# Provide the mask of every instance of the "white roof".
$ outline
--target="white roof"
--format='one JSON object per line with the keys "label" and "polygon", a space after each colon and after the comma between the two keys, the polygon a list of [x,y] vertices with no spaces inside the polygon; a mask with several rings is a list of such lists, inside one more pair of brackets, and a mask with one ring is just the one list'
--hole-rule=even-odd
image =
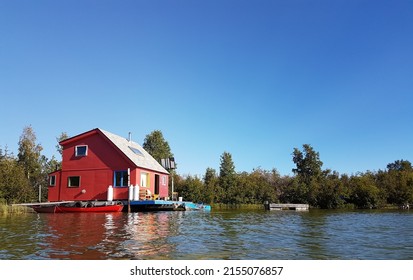
{"label": "white roof", "polygon": [[107,138],[127,156],[136,166],[155,171],[162,173],[169,174],[169,172],[159,163],[145,150],[138,144],[125,138],[103,130],[98,128]]}

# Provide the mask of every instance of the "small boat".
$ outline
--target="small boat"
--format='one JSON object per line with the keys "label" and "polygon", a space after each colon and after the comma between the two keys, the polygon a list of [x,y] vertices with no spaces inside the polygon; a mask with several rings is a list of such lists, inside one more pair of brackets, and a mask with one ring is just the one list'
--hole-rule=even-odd
{"label": "small boat", "polygon": [[75,202],[77,203],[57,204],[49,204],[43,205],[39,204],[30,206],[35,212],[40,213],[69,213],[98,212],[122,212],[124,205],[120,202],[115,202],[108,204],[109,203],[87,202]]}
{"label": "small boat", "polygon": [[35,205],[31,206],[28,207],[32,208],[35,212],[40,213],[53,213],[57,212],[56,210],[58,206],[56,205]]}
{"label": "small boat", "polygon": [[205,211],[211,211],[211,207],[212,206],[201,203],[186,202],[182,205],[184,206],[186,211],[200,210]]}

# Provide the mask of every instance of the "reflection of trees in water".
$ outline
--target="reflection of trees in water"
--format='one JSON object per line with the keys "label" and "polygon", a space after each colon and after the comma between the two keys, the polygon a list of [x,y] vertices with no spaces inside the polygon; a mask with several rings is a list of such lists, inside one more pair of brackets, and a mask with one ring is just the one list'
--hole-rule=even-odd
{"label": "reflection of trees in water", "polygon": [[326,215],[320,214],[320,215],[305,213],[296,213],[296,216],[300,218],[298,226],[299,232],[296,233],[298,238],[297,242],[298,248],[302,251],[303,259],[322,259],[337,258],[331,256],[326,247],[326,243],[330,240],[326,230]]}
{"label": "reflection of trees in water", "polygon": [[38,214],[0,219],[0,259],[132,259],[327,259],[412,259],[413,236],[405,233],[413,231],[412,213],[407,211],[326,211],[313,209],[308,212],[277,211],[247,212],[238,211],[205,213],[199,212],[113,213],[84,213]]}
{"label": "reflection of trees in water", "polygon": [[9,260],[27,259],[27,256],[38,259],[39,251],[43,250],[44,239],[49,235],[45,234],[41,234],[45,226],[43,221],[37,217],[33,218],[33,215],[29,214],[27,215],[17,216],[17,218],[14,216],[0,215],[0,259],[2,260],[11,259]]}

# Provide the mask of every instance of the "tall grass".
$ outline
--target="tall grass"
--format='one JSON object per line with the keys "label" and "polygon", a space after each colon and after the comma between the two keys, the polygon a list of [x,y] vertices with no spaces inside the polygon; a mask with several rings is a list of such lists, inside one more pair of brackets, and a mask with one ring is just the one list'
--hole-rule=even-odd
{"label": "tall grass", "polygon": [[229,204],[217,203],[213,203],[212,205],[211,203],[212,210],[265,210],[264,205],[262,204]]}

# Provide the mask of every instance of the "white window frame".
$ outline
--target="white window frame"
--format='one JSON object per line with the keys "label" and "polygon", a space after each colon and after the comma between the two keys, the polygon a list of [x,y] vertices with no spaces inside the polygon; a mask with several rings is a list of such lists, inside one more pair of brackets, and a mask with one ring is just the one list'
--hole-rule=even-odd
{"label": "white window frame", "polygon": [[[86,145],[78,145],[76,146],[75,147],[75,155],[76,157],[80,157],[87,156],[88,154],[88,146]],[[79,154],[78,149],[81,148],[85,148],[85,153]]]}
{"label": "white window frame", "polygon": [[52,175],[50,176],[49,177],[49,186],[56,186],[56,175]]}
{"label": "white window frame", "polygon": [[162,185],[165,186],[167,181],[166,178],[168,177],[166,175],[162,175]]}
{"label": "white window frame", "polygon": [[140,184],[141,182],[141,187],[148,188],[149,188],[149,178],[150,174],[147,172],[141,172],[141,177]]}

